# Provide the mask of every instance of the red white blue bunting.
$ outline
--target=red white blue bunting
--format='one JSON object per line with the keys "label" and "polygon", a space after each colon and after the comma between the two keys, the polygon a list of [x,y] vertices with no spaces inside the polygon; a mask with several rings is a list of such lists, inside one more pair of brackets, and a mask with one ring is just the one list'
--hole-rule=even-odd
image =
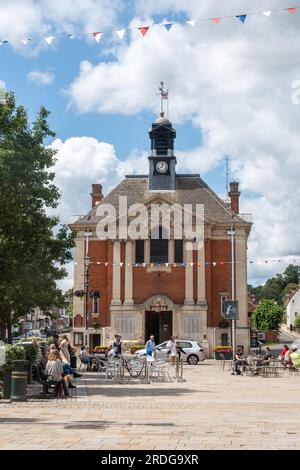
{"label": "red white blue bunting", "polygon": [[[158,26],[162,26],[168,33],[174,25],[186,25],[190,27],[193,27],[205,21],[210,21],[218,25],[224,20],[233,19],[238,20],[240,23],[245,24],[246,20],[249,16],[259,15],[263,15],[266,17],[270,17],[272,13],[287,12],[294,15],[300,7],[295,6],[287,8],[280,8],[269,10],[245,13],[236,15],[220,16],[196,19],[190,19],[183,22],[172,22],[172,21],[161,23],[157,23],[149,25],[145,25],[135,28],[128,28],[112,31],[107,31],[103,32],[99,31],[87,33],[79,33],[69,34],[65,36],[60,34],[36,38],[29,37],[21,38],[16,38],[16,41],[18,41],[25,46],[32,42],[35,43],[42,39],[50,46],[59,39],[63,38],[72,39],[80,37],[92,36],[98,44],[103,34],[116,34],[122,41],[127,31],[138,30],[143,38],[149,33],[149,29]],[[10,43],[4,38],[0,42],[0,46]]]}
{"label": "red white blue bunting", "polygon": [[[167,262],[165,263],[155,263],[151,262],[149,263],[126,263],[122,262],[114,263],[116,262],[98,261],[91,261],[90,264],[97,265],[102,265],[106,267],[110,266],[115,267],[126,267],[126,266],[143,268],[150,267],[150,268],[157,267],[170,267],[177,268],[184,267],[188,266],[197,267],[205,266],[206,268],[211,267],[215,268],[216,267],[226,265],[231,265],[232,261],[213,261],[201,263],[202,262],[178,263],[175,262],[171,263]],[[300,265],[300,255],[296,258],[292,259],[264,259],[248,260],[249,264],[261,265],[278,263]],[[235,264],[238,264],[242,262],[236,261]],[[77,265],[76,261],[74,264]]]}

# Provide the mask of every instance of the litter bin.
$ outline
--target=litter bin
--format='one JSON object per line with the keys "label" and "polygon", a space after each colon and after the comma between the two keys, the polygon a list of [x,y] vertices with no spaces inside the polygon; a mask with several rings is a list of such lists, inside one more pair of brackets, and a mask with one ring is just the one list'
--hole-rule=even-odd
{"label": "litter bin", "polygon": [[74,355],[71,355],[70,358],[70,365],[73,369],[77,369],[77,357],[74,353]]}
{"label": "litter bin", "polygon": [[13,363],[12,377],[11,388],[11,401],[27,401],[27,389],[28,361],[24,360],[15,360]]}

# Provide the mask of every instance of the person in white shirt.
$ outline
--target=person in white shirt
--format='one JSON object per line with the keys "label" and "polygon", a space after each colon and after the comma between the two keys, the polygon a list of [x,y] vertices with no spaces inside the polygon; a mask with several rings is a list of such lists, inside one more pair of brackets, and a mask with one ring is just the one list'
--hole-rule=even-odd
{"label": "person in white shirt", "polygon": [[171,337],[167,344],[167,354],[169,355],[170,359],[171,362],[173,366],[175,365],[177,353],[176,339],[175,336],[171,336]]}
{"label": "person in white shirt", "polygon": [[65,396],[70,396],[68,390],[66,383],[63,377],[63,369],[62,362],[60,358],[60,354],[57,350],[51,352],[49,356],[48,361],[45,368],[45,374],[52,376],[52,380],[57,383],[55,389],[55,396],[59,395],[62,396],[62,389]]}

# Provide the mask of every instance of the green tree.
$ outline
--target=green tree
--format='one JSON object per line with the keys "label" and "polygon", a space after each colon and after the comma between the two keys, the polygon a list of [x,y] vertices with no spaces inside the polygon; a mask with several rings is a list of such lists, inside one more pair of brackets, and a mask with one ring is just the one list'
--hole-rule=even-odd
{"label": "green tree", "polygon": [[298,284],[300,279],[300,267],[295,265],[289,265],[286,269],[283,274],[284,281],[286,285],[291,284]]}
{"label": "green tree", "polygon": [[264,299],[260,301],[254,312],[252,316],[252,321],[256,329],[263,331],[274,330],[278,331],[283,321],[284,310],[283,307],[277,304],[271,299]]}
{"label": "green tree", "polygon": [[42,106],[33,124],[29,124],[27,113],[23,106],[16,106],[14,95],[11,93],[6,95],[6,104],[0,104],[0,271],[0,325],[3,333],[4,328],[11,329],[11,325],[20,316],[25,314],[32,308],[38,306],[45,311],[52,305],[61,305],[63,298],[61,291],[57,287],[56,282],[67,275],[64,265],[71,260],[71,249],[73,245],[73,237],[66,225],[58,226],[60,219],[48,213],[58,206],[60,195],[58,189],[53,183],[54,175],[55,151],[43,145],[46,139],[55,135],[49,128],[47,120],[49,112]]}

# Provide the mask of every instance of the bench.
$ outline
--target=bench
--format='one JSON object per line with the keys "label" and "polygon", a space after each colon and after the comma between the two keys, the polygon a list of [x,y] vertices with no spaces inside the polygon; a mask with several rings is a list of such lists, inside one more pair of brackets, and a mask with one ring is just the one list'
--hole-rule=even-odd
{"label": "bench", "polygon": [[51,375],[41,374],[39,367],[35,364],[33,364],[32,367],[33,376],[35,381],[39,383],[43,386],[43,390],[42,394],[43,398],[45,398],[49,392],[48,393],[48,388],[55,387],[57,386],[58,382],[53,380]]}

